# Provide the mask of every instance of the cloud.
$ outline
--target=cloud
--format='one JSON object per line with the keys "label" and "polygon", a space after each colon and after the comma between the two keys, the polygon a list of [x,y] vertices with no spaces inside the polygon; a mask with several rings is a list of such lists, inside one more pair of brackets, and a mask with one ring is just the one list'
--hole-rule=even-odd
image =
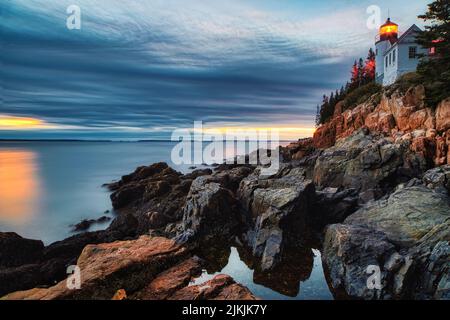
{"label": "cloud", "polygon": [[[284,9],[277,1],[200,1],[162,0],[125,2],[117,0],[39,1],[17,0],[13,2],[2,2],[3,17],[1,22],[3,49],[0,55],[3,65],[1,72],[3,91],[0,113],[17,116],[35,117],[50,124],[73,128],[64,133],[97,135],[99,131],[109,134],[167,134],[169,128],[190,126],[196,120],[203,120],[214,126],[232,126],[239,125],[260,126],[273,125],[293,127],[312,127],[316,105],[323,93],[338,88],[347,78],[349,64],[367,50],[373,39],[373,33],[365,28],[365,6],[352,4],[337,8],[308,4],[310,14],[305,13],[301,4],[291,10]],[[82,30],[70,31],[65,28],[66,7],[74,2],[82,8]]]}

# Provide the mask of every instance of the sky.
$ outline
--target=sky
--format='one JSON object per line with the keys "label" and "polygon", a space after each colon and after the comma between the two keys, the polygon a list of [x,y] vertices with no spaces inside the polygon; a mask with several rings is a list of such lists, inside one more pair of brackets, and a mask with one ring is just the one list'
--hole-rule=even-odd
{"label": "sky", "polygon": [[[380,6],[382,22],[389,14],[404,32],[413,23],[422,25],[416,16],[426,11],[428,0],[398,0],[394,1],[338,0],[309,1],[305,0],[154,0],[2,0],[0,4],[1,70],[0,139],[169,139],[173,130],[193,127],[193,121],[202,121],[207,128],[279,128],[286,139],[308,136],[313,133],[316,108],[323,94],[341,87],[349,77],[349,69],[355,59],[366,56],[368,49],[373,46],[377,30],[367,28],[367,8],[372,5]],[[81,8],[81,30],[71,30],[66,27],[67,9],[72,4]]]}

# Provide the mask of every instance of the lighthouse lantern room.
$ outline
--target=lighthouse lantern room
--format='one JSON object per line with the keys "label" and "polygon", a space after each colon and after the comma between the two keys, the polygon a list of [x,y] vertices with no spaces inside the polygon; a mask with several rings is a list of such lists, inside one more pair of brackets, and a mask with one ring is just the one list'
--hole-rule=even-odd
{"label": "lighthouse lantern room", "polygon": [[385,86],[393,83],[403,74],[416,70],[420,57],[427,54],[427,50],[421,47],[417,42],[416,37],[422,30],[415,25],[412,26],[399,37],[399,26],[388,18],[386,22],[381,26],[375,43],[376,49],[376,82]]}

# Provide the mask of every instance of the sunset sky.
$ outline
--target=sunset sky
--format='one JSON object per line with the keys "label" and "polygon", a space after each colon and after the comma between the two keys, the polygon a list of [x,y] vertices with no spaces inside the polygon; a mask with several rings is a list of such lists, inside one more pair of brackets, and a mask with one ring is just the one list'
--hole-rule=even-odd
{"label": "sunset sky", "polygon": [[[284,128],[284,139],[312,134],[316,106],[322,95],[340,87],[349,78],[349,68],[354,60],[366,54],[377,32],[366,27],[367,7],[374,4],[381,6],[383,22],[389,9],[392,20],[399,24],[402,32],[414,23],[422,25],[416,16],[426,11],[427,0],[365,1],[335,0],[313,1],[289,0],[150,0],[134,1],[112,0],[4,0],[0,3],[2,15],[0,21],[2,48],[0,53],[2,89],[0,111],[0,139],[168,139],[173,129],[193,126],[193,122],[201,120],[209,127],[271,127]],[[66,8],[72,4],[80,5],[82,15],[82,30],[66,29]]]}

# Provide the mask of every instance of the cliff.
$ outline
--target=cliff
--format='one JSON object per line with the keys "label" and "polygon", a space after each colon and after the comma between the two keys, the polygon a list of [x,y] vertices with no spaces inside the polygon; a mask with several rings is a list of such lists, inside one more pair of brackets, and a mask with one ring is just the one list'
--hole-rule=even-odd
{"label": "cliff", "polygon": [[409,142],[412,151],[424,154],[428,160],[436,165],[450,164],[450,98],[442,101],[435,111],[425,105],[425,90],[422,85],[410,88],[404,95],[397,91],[389,96],[386,92],[382,93],[381,102],[377,103],[375,96],[364,103],[359,105],[353,109],[343,111],[343,102],[337,104],[334,115],[331,120],[317,129],[314,135],[313,144],[316,148],[327,148],[333,146],[337,140],[347,137],[361,128],[366,128],[373,132],[382,134],[395,140],[401,139]]}

